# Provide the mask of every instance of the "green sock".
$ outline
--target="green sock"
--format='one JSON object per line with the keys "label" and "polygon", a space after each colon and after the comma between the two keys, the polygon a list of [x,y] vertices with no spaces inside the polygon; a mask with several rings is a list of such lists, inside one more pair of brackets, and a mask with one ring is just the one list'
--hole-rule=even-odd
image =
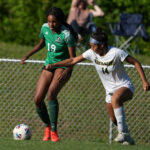
{"label": "green sock", "polygon": [[40,118],[45,124],[47,126],[51,125],[50,124],[50,121],[47,109],[45,103],[43,103],[41,107],[42,108],[37,108],[36,106],[36,110]]}
{"label": "green sock", "polygon": [[57,127],[57,121],[58,117],[59,105],[57,100],[50,100],[52,101],[48,101],[49,110],[50,114],[51,125],[51,129],[53,132],[56,131]]}

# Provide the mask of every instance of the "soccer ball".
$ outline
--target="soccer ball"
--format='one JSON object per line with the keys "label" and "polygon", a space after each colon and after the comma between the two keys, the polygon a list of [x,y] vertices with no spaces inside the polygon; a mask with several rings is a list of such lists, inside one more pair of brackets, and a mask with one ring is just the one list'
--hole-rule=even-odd
{"label": "soccer ball", "polygon": [[13,130],[13,138],[16,140],[27,140],[31,138],[31,131],[28,125],[22,124],[18,124]]}

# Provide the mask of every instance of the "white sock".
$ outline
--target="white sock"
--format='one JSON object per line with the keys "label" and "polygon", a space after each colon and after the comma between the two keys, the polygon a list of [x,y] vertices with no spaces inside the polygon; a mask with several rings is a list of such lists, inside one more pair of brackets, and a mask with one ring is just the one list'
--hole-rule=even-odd
{"label": "white sock", "polygon": [[114,113],[117,121],[118,131],[119,132],[123,132],[128,133],[128,129],[125,118],[125,114],[123,106],[122,106],[118,108],[116,108],[114,109]]}

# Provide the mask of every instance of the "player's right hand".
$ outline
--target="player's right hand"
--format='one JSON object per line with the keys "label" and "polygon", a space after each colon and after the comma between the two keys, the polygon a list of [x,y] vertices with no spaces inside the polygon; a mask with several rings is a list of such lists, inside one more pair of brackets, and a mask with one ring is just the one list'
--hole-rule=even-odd
{"label": "player's right hand", "polygon": [[23,57],[20,62],[21,64],[25,64],[25,62],[26,58],[24,57]]}
{"label": "player's right hand", "polygon": [[52,69],[52,64],[47,64],[46,69]]}

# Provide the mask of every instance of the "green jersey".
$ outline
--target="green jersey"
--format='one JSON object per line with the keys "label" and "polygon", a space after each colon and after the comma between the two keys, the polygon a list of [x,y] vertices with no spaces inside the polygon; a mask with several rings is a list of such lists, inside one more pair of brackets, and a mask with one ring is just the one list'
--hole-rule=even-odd
{"label": "green jersey", "polygon": [[45,39],[45,43],[47,50],[47,57],[45,61],[45,67],[48,64],[52,64],[66,59],[70,57],[68,49],[68,47],[72,47],[72,46],[76,45],[76,41],[72,34],[71,34],[69,29],[63,25],[61,25],[61,28],[59,33],[52,33],[51,29],[49,28],[48,23],[45,23],[44,25],[43,23],[40,34],[40,38]]}

